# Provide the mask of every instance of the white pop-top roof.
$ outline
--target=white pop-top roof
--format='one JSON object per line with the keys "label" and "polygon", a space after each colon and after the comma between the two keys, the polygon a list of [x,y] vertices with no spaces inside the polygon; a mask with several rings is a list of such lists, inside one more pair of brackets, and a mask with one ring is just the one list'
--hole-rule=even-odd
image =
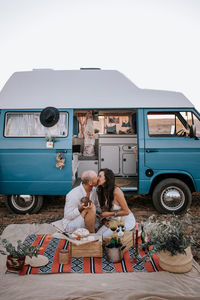
{"label": "white pop-top roof", "polygon": [[57,71],[46,69],[42,69],[24,72],[17,72],[12,75],[5,85],[0,94],[0,109],[37,109],[44,108],[48,106],[52,106],[58,108],[73,108],[77,109],[100,108],[163,108],[193,107],[192,103],[182,94],[177,92],[163,91],[144,89],[140,89],[121,73],[114,70],[99,70],[95,69],[75,70],[61,70]]}

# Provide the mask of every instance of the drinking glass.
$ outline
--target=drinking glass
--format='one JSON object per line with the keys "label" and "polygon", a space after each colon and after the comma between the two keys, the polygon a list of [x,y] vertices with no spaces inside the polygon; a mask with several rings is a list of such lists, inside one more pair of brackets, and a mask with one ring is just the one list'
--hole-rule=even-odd
{"label": "drinking glass", "polygon": [[119,224],[117,225],[122,227],[122,230],[125,226],[125,221],[124,217],[120,217],[120,219],[118,221]]}
{"label": "drinking glass", "polygon": [[110,228],[113,232],[113,239],[115,236],[114,232],[115,232],[118,226],[118,221],[114,219],[113,219],[109,221],[109,226]]}

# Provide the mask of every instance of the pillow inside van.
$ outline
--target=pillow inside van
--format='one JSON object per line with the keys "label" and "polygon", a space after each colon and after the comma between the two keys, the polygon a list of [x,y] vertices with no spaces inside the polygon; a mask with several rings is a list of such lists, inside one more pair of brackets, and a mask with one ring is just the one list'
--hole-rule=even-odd
{"label": "pillow inside van", "polygon": [[107,128],[107,134],[116,134],[116,125],[108,127]]}

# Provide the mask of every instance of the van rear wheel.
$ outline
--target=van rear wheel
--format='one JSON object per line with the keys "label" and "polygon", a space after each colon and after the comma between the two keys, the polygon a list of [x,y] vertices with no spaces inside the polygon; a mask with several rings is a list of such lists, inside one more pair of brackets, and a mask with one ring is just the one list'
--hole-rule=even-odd
{"label": "van rear wheel", "polygon": [[169,178],[161,181],[159,183],[154,189],[153,191],[152,198],[154,206],[159,213],[182,213],[187,210],[187,208],[191,205],[192,197],[191,192],[188,186],[182,181],[178,179],[174,178]]}
{"label": "van rear wheel", "polygon": [[30,214],[36,213],[40,210],[43,204],[43,198],[42,196],[34,195],[11,195],[7,197],[6,201],[6,205],[9,210],[14,213],[21,214],[32,213]]}

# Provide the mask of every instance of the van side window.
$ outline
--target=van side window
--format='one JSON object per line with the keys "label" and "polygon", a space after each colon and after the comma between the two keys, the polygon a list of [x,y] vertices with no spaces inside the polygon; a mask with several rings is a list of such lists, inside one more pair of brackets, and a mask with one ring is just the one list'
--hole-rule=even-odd
{"label": "van side window", "polygon": [[156,136],[154,135],[165,136],[188,136],[189,134],[189,130],[191,125],[194,124],[194,114],[191,112],[180,112],[176,111],[174,112],[158,112],[152,112],[148,113],[147,117],[148,123],[148,127],[149,135]]}
{"label": "van side window", "polygon": [[40,122],[40,112],[7,112],[5,115],[5,119],[4,136],[7,137],[43,137],[47,136],[62,137],[66,137],[68,133],[68,113],[66,112],[60,112],[59,121],[53,126],[48,128],[43,126]]}

